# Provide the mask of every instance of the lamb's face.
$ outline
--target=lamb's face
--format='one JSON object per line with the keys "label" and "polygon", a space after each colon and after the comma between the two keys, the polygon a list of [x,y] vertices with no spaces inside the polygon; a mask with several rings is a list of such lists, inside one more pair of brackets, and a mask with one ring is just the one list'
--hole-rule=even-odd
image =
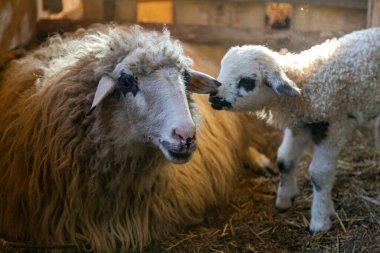
{"label": "lamb's face", "polygon": [[271,105],[276,102],[278,95],[283,94],[290,96],[295,96],[299,95],[299,91],[294,84],[285,74],[281,69],[272,52],[267,48],[259,46],[245,46],[241,47],[234,47],[229,50],[223,58],[221,62],[221,70],[217,80],[222,83],[217,93],[214,93],[209,99],[214,109],[218,110],[247,111],[253,111],[260,110]]}
{"label": "lamb's face", "polygon": [[[106,83],[113,83],[117,92],[120,94],[120,105],[122,108],[123,116],[119,121],[129,126],[129,129],[124,129],[133,141],[143,143],[152,144],[161,150],[166,159],[175,163],[184,163],[189,161],[196,148],[196,127],[198,122],[197,117],[198,110],[191,98],[190,91],[195,91],[199,93],[208,93],[216,90],[218,84],[216,80],[202,73],[186,68],[181,68],[174,66],[165,66],[156,69],[148,73],[134,73],[127,68],[123,63],[115,69],[111,76],[107,76],[102,78],[104,85],[100,82],[98,87],[97,94],[101,86],[107,86]],[[200,87],[197,83],[208,84]],[[95,95],[94,104],[97,100],[97,95]]]}

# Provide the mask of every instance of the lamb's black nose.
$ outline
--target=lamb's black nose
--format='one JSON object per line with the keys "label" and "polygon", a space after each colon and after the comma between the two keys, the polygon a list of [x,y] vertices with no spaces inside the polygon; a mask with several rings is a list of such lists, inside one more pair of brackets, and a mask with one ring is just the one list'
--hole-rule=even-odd
{"label": "lamb's black nose", "polygon": [[231,108],[231,103],[225,100],[224,98],[216,96],[211,96],[210,94],[209,101],[213,109],[218,110],[222,110],[224,106],[226,108]]}

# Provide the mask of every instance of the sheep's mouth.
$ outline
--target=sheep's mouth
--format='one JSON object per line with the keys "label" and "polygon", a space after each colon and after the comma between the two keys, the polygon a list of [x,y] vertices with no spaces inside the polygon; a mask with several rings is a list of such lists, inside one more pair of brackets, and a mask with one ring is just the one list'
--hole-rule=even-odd
{"label": "sheep's mouth", "polygon": [[168,150],[168,152],[172,158],[173,157],[175,160],[182,161],[187,161],[191,158],[192,154],[192,152],[183,153],[175,152],[177,151],[172,151]]}
{"label": "sheep's mouth", "polygon": [[182,164],[188,162],[191,158],[196,148],[196,144],[194,143],[190,145],[179,145],[170,143],[166,141],[159,141],[160,145],[159,146],[166,159],[173,163]]}

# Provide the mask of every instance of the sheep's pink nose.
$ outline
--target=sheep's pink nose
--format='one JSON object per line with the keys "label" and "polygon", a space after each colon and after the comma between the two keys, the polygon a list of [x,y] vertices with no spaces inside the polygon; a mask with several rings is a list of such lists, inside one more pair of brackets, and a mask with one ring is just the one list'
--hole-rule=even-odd
{"label": "sheep's pink nose", "polygon": [[173,131],[173,135],[183,144],[189,144],[187,145],[194,143],[196,139],[196,132],[195,127],[188,127],[186,128],[175,128]]}

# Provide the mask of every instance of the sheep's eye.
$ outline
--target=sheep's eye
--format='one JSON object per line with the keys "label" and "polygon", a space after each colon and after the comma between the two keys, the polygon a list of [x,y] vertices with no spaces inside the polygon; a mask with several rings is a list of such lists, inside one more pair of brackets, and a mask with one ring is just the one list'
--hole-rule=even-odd
{"label": "sheep's eye", "polygon": [[252,78],[248,77],[245,77],[241,79],[240,80],[238,84],[238,88],[244,88],[247,92],[250,91],[254,90],[254,89],[256,85],[256,80]]}
{"label": "sheep's eye", "polygon": [[119,78],[118,79],[118,85],[123,95],[125,95],[129,92],[130,92],[134,95],[132,96],[136,96],[137,92],[139,91],[137,77],[134,77],[133,75],[122,72]]}

